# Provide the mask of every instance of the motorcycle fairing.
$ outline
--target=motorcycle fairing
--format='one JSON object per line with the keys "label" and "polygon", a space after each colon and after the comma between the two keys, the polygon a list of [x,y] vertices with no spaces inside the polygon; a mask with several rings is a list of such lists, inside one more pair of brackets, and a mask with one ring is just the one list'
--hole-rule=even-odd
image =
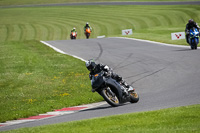
{"label": "motorcycle fairing", "polygon": [[101,86],[104,82],[103,75],[102,77],[99,73],[99,76],[95,76],[97,77],[93,76],[91,81],[92,83],[92,88],[97,89],[100,87],[101,87]]}
{"label": "motorcycle fairing", "polygon": [[192,43],[193,45],[195,39],[198,44],[199,42],[199,33],[197,29],[198,28],[193,28],[195,29],[190,29],[190,36],[189,43],[191,44]]}

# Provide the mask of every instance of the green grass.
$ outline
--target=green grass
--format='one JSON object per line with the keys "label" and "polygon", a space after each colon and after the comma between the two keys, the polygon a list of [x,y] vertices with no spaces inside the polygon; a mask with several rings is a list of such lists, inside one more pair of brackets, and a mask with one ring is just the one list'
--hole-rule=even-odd
{"label": "green grass", "polygon": [[171,32],[180,32],[185,30],[185,26],[189,18],[193,18],[195,21],[200,22],[200,7],[195,5],[192,6],[190,5],[180,6],[93,6],[57,7],[53,7],[21,8],[14,8],[0,9],[0,15],[1,19],[0,24],[0,41],[7,41],[42,40],[56,40],[69,39],[70,35],[70,30],[74,27],[76,27],[78,32],[78,39],[85,39],[83,28],[86,22],[90,22],[90,23],[94,30],[90,37],[95,38],[100,35],[113,36],[121,36],[121,30],[126,29],[133,29],[133,35],[128,37],[132,37],[157,41],[161,42],[172,43],[186,45],[188,44],[184,41],[186,40],[174,41],[171,40]]}
{"label": "green grass", "polygon": [[37,41],[25,41],[23,42],[8,42],[0,43],[0,61],[1,59],[0,69],[0,122],[20,118],[25,118],[32,115],[36,115],[40,113],[44,113],[55,109],[59,109],[65,107],[100,101],[103,99],[97,94],[92,94],[90,90],[91,86],[88,76],[88,71],[86,70],[84,62],[78,60],[72,57],[55,52],[54,50],[42,44]]}
{"label": "green grass", "polygon": [[175,32],[184,31],[188,19],[193,18],[195,21],[200,22],[200,7],[195,5],[188,5],[182,6],[179,5],[175,6],[81,6],[59,7],[42,7],[20,8],[0,8],[0,80],[0,122],[38,114],[64,107],[72,106],[99,101],[103,99],[97,94],[90,93],[90,82],[88,77],[88,73],[83,62],[66,55],[60,54],[40,43],[39,40],[64,40],[69,39],[70,30],[75,26],[78,32],[78,39],[84,39],[83,27],[88,21],[94,29],[90,37],[95,38],[100,35],[113,36],[121,36],[121,30],[132,28],[134,34],[128,37],[132,37],[145,39],[168,43],[187,45],[185,40],[171,41],[170,33]]}
{"label": "green grass", "polygon": [[161,109],[163,110],[144,112],[138,113],[134,113],[122,115],[118,115],[100,118],[96,118],[87,120],[78,121],[52,125],[42,126],[30,128],[25,128],[14,130],[4,132],[6,133],[34,133],[38,132],[43,133],[79,133],[116,133],[114,132],[121,133],[147,133],[145,132],[152,133],[174,133],[172,132],[181,133],[199,133],[200,131],[200,126],[199,128],[200,122],[200,105],[193,105],[191,106],[181,107],[166,109]]}
{"label": "green grass", "polygon": [[[139,1],[140,3],[140,0],[50,0],[52,1],[46,0],[31,0],[33,1],[29,0],[1,0],[0,2],[0,6],[4,6],[17,5],[22,5],[37,4],[47,4],[62,3],[73,3],[88,2],[98,2],[113,1]],[[197,0],[141,0],[144,1],[199,1]]]}

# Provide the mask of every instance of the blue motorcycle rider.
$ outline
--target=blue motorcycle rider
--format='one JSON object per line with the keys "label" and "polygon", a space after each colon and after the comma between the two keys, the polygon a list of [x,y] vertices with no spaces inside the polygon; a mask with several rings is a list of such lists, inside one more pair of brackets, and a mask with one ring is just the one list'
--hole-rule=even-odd
{"label": "blue motorcycle rider", "polygon": [[199,30],[200,29],[198,25],[193,19],[189,19],[187,24],[186,25],[185,34],[186,32],[186,40],[188,44],[189,42],[189,30],[192,29],[194,28],[192,27],[197,28],[198,32]]}
{"label": "blue motorcycle rider", "polygon": [[[105,76],[110,76],[119,83],[120,83],[126,87],[127,88],[131,87],[122,79],[122,77],[112,71],[113,70],[106,65],[100,64],[96,64],[93,59],[89,59],[91,60],[86,61],[86,66],[87,68],[90,72],[89,76],[90,80],[92,79],[92,75],[94,75],[102,71],[106,72],[105,73]],[[122,90],[124,94],[127,94],[128,96],[128,92],[126,90]],[[92,92],[94,92],[96,91],[92,89]]]}

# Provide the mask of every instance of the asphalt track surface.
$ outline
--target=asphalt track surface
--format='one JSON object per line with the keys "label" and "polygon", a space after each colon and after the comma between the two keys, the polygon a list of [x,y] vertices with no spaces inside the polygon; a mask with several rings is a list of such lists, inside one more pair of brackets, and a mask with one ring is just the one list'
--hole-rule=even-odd
{"label": "asphalt track surface", "polygon": [[[155,110],[166,108],[196,104],[200,104],[200,49],[192,50],[188,47],[176,47],[142,41],[120,38],[103,38],[101,39],[91,39],[71,40],[49,41],[47,43],[71,55],[74,55],[82,58],[86,60],[92,58],[99,62],[106,64],[114,69],[114,71],[121,75],[127,82],[135,87],[140,96],[140,101],[135,104],[127,103],[118,107],[112,107],[107,104],[95,108],[82,111],[71,114],[64,115],[47,119],[2,127],[1,126],[0,130],[7,130],[25,127],[30,127],[78,120],[88,119],[98,117],[128,113]],[[93,95],[92,91],[90,95]]]}

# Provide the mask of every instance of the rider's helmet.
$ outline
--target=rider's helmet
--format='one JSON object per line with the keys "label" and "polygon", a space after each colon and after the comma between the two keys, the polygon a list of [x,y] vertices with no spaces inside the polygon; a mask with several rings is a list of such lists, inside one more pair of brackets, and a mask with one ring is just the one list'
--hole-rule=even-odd
{"label": "rider's helmet", "polygon": [[96,64],[93,59],[89,59],[91,60],[86,61],[86,66],[89,71],[95,70],[94,69],[96,65]]}
{"label": "rider's helmet", "polygon": [[189,19],[188,22],[189,23],[193,23],[195,21],[193,19]]}
{"label": "rider's helmet", "polygon": [[88,21],[86,24],[87,28],[89,25]]}
{"label": "rider's helmet", "polygon": [[75,26],[73,29],[74,30],[76,30]]}

